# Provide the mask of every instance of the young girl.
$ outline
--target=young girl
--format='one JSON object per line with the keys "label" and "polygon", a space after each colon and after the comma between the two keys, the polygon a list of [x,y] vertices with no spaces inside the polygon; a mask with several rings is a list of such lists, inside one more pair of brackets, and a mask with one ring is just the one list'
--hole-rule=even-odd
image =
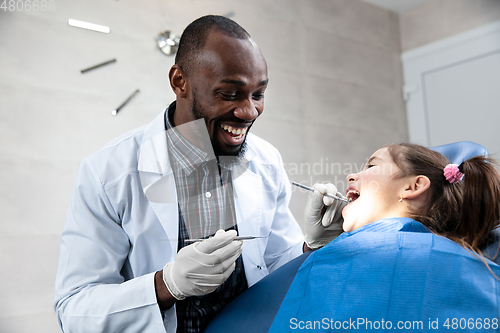
{"label": "young girl", "polygon": [[343,227],[344,231],[351,231],[376,220],[389,217],[410,217],[421,223],[434,233],[448,238],[477,253],[485,246],[491,231],[500,224],[500,176],[495,166],[490,159],[480,156],[465,161],[460,165],[451,165],[443,155],[430,149],[415,144],[394,144],[380,149],[372,155],[360,173],[348,175],[347,180],[349,184],[347,196],[355,200],[343,210],[344,223]]}
{"label": "young girl", "polygon": [[308,257],[298,271],[273,322],[270,332],[290,332],[302,327],[314,331],[352,330],[392,332],[396,329],[408,332],[436,331],[487,332],[500,330],[500,267],[482,256],[481,250],[487,243],[492,230],[500,224],[500,176],[492,160],[484,157],[475,157],[453,166],[441,154],[421,146],[410,144],[394,144],[379,149],[370,158],[361,172],[348,175],[347,197],[353,201],[342,209],[344,233]]}

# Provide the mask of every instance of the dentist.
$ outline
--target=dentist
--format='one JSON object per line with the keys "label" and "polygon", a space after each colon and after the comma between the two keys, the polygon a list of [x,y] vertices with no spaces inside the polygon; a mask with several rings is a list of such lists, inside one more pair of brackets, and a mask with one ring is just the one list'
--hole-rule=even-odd
{"label": "dentist", "polygon": [[[195,20],[183,32],[174,64],[169,73],[170,84],[177,99],[150,124],[131,131],[115,139],[82,161],[71,198],[62,235],[54,305],[62,330],[68,332],[201,332],[225,305],[263,277],[310,248],[321,246],[325,241],[324,232],[327,228],[315,222],[308,224],[306,244],[302,232],[288,208],[291,191],[279,152],[267,142],[249,133],[250,128],[263,111],[268,78],[266,62],[259,48],[247,32],[235,22],[224,17],[208,15]],[[234,239],[237,234],[261,236],[270,233],[270,237],[242,242]],[[190,244],[185,240],[199,237],[208,239]],[[323,203],[316,202],[315,210],[324,210]]]}

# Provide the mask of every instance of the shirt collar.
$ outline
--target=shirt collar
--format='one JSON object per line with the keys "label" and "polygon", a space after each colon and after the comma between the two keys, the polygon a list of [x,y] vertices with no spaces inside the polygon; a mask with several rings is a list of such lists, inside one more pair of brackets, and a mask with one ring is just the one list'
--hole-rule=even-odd
{"label": "shirt collar", "polygon": [[194,171],[200,165],[209,161],[209,154],[199,148],[191,143],[179,133],[179,132],[172,124],[170,120],[175,110],[175,101],[169,106],[168,110],[165,114],[165,124],[168,148],[175,157],[172,161],[179,164],[188,175]]}

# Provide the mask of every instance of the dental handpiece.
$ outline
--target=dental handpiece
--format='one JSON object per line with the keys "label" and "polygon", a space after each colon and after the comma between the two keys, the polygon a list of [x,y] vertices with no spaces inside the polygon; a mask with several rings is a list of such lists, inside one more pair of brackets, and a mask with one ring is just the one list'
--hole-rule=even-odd
{"label": "dental handpiece", "polygon": [[[325,196],[336,200],[342,201],[348,203],[349,203],[353,200],[342,198],[343,197],[338,197],[328,193],[327,193],[323,195]],[[309,191],[313,192],[316,190],[313,188],[308,186],[292,181],[291,183],[296,186]]]}

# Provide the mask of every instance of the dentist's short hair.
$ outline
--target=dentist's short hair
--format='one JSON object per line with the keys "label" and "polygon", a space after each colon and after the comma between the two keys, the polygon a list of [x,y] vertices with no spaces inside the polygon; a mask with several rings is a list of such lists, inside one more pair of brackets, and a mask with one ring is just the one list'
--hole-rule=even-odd
{"label": "dentist's short hair", "polygon": [[209,33],[214,30],[238,39],[246,39],[250,38],[249,33],[236,22],[223,16],[213,15],[207,15],[197,19],[187,26],[181,36],[175,59],[175,64],[179,65],[185,73],[189,73],[198,53],[202,50],[206,42]]}

